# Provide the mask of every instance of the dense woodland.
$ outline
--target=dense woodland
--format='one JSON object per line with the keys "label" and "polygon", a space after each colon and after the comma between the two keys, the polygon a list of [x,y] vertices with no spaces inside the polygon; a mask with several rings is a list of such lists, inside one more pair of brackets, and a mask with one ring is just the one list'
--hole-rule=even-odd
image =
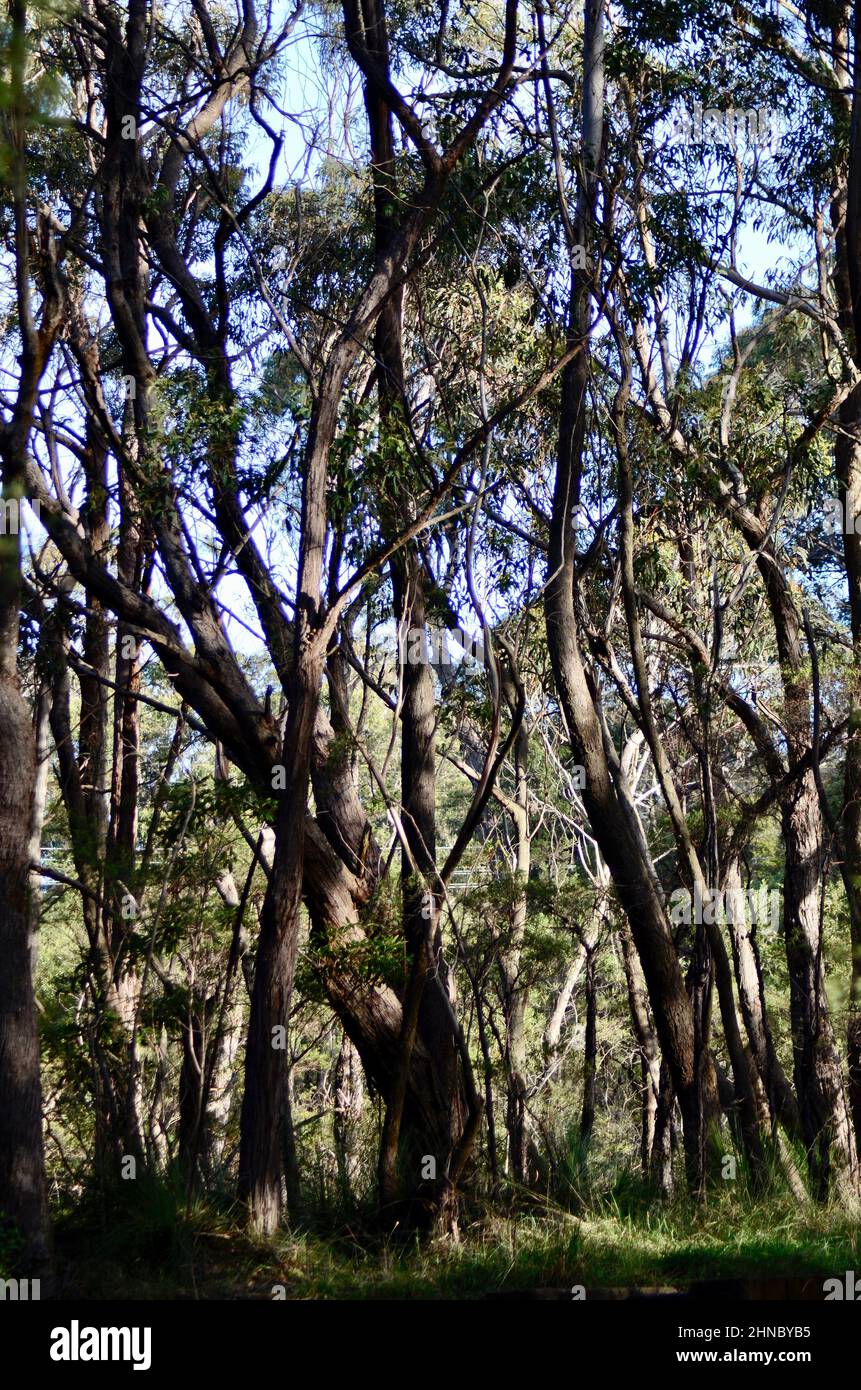
{"label": "dense woodland", "polygon": [[673,1269],[673,1244],[736,1254],[744,1267],[840,1270],[857,1254],[861,1127],[861,87],[856,80],[861,8],[840,1],[350,0],[9,0],[0,31],[0,456],[0,1272],[83,1292],[213,1289],[367,1294],[382,1277],[472,1280],[474,1287],[621,1278],[612,1252],[644,1234],[634,1282]]}

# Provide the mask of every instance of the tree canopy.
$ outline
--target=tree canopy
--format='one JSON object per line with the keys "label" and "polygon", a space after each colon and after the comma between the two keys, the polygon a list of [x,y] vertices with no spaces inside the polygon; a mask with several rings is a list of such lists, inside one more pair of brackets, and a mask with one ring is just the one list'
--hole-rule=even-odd
{"label": "tree canopy", "polygon": [[52,1277],[52,1231],[169,1189],[181,1208],[231,1203],[259,1237],[351,1213],[371,1231],[458,1232],[465,1212],[590,1211],[627,1182],[656,1204],[685,1193],[694,1210],[717,1191],[848,1214],[858,1210],[861,1091],[861,120],[856,7],[829,3],[417,3],[413,0],[10,1],[0,36],[2,530],[0,571],[0,1267]]}

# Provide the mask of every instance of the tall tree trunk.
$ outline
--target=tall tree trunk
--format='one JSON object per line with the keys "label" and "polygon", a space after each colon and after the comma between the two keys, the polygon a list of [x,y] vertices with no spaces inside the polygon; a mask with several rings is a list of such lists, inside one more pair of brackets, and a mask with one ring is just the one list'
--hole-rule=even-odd
{"label": "tall tree trunk", "polygon": [[[403,1134],[404,1158],[410,1184],[419,1180],[423,1158],[435,1157],[438,1176],[443,1173],[462,1126],[463,1114],[460,1092],[457,1044],[451,1022],[452,980],[443,956],[439,917],[440,902],[428,885],[436,880],[436,767],[435,733],[437,712],[433,673],[429,663],[402,663],[403,703],[401,738],[401,788],[404,832],[409,848],[402,861],[404,924],[407,947],[411,959],[420,950],[427,931],[429,899],[433,902],[434,929],[430,940],[425,982],[418,1008],[418,1035],[436,1063],[435,1090],[421,1118],[415,1115]],[[424,631],[426,625],[425,580],[420,562],[408,553],[394,569],[395,611],[399,624]],[[422,878],[417,881],[410,859],[414,862]],[[437,982],[433,988],[427,982],[432,974]],[[429,1116],[433,1117],[431,1127],[425,1127]]]}
{"label": "tall tree trunk", "polygon": [[[704,1182],[698,1120],[699,1106],[692,1013],[661,893],[644,841],[633,825],[621,783],[613,784],[595,692],[587,678],[578,642],[575,600],[577,539],[576,512],[580,502],[580,481],[585,438],[589,368],[590,272],[575,270],[572,245],[571,297],[568,342],[581,349],[564,370],[561,380],[562,399],[544,606],[549,648],[557,690],[574,756],[586,773],[583,800],[589,821],[629,920],[648,987],[656,1027],[683,1115],[686,1156],[691,1184],[698,1191]],[[592,249],[592,224],[596,202],[596,175],[602,148],[604,87],[603,68],[603,0],[588,0],[584,41],[584,70],[587,75],[583,100],[582,177],[578,205],[576,244]]]}
{"label": "tall tree trunk", "polygon": [[[415,991],[416,1033],[436,1062],[435,1091],[421,1111],[407,1109],[394,1126],[387,1125],[383,1135],[399,1147],[401,1170],[408,1191],[421,1187],[423,1161],[433,1157],[439,1177],[443,1176],[462,1124],[457,1041],[452,1028],[451,997],[452,982],[443,955],[439,921],[440,901],[436,891],[436,696],[430,664],[402,661],[401,778],[402,819],[408,848],[402,854],[404,933],[411,966],[404,1004]],[[382,306],[374,330],[382,450],[388,450],[406,435],[404,415],[406,403],[402,339],[403,289],[397,289]],[[395,153],[391,110],[376,82],[367,79],[364,94],[370,136],[375,216],[375,249],[379,261],[388,256],[397,233]],[[402,636],[399,650],[404,657],[407,629],[426,629],[426,578],[419,552],[410,546],[394,558],[391,568],[395,613]],[[384,5],[378,0],[361,0],[362,41],[380,70],[388,74],[389,52]],[[386,527],[393,535],[411,519],[398,492],[386,499]],[[359,22],[358,10],[348,7],[348,27]],[[394,1157],[390,1154],[380,1170],[390,1169]],[[405,1034],[403,1044],[410,1052],[414,1044]],[[425,960],[415,978],[416,961]],[[427,941],[429,915],[434,925]]]}
{"label": "tall tree trunk", "polygon": [[[9,606],[0,625],[0,961],[0,1212],[21,1234],[20,1272],[25,1276],[40,1275],[49,1254],[48,1220],[42,1135],[40,1064],[31,957],[30,834],[36,771],[33,731],[30,715],[19,689],[15,665],[17,604],[13,614]],[[9,558],[3,561],[0,585],[9,592]],[[0,548],[8,552],[7,537]]]}
{"label": "tall tree trunk", "polygon": [[[307,645],[311,637],[305,625],[297,621],[297,678],[293,688],[282,757],[287,786],[281,797],[275,829],[275,852],[261,915],[245,1062],[245,1082],[240,1127],[239,1198],[247,1204],[251,1226],[261,1235],[273,1235],[280,1223],[282,1211],[282,1174],[286,1071],[286,1034],[298,946],[304,848],[302,829],[306,816],[314,726],[322,669],[321,653]],[[322,536],[301,571],[298,610],[314,614],[318,606]],[[319,476],[309,469],[312,509],[320,506]],[[322,530],[322,513],[318,513],[314,530]],[[306,547],[311,539],[306,530],[304,538]]]}
{"label": "tall tree trunk", "polygon": [[[0,540],[0,1211],[23,1238],[19,1261],[22,1277],[47,1279],[50,1249],[43,1137],[39,1046],[33,977],[32,914],[30,895],[30,849],[36,809],[36,752],[32,718],[20,690],[17,667],[21,589],[21,546],[18,526],[6,526]],[[27,453],[40,382],[59,328],[62,294],[53,244],[47,228],[40,228],[44,248],[41,322],[36,326],[31,303],[30,234],[27,211],[27,159],[29,98],[24,87],[28,53],[25,3],[11,0],[7,110],[9,134],[9,179],[12,191],[17,311],[21,337],[20,370],[17,393],[9,421],[0,424],[1,506],[11,499],[19,507],[25,495]]]}

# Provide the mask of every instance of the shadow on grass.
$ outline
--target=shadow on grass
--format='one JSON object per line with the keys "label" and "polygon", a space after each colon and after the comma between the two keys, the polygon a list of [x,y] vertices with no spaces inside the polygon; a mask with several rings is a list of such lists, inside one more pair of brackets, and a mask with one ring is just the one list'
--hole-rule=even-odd
{"label": "shadow on grass", "polygon": [[381,1236],[366,1212],[339,1221],[335,1212],[308,1214],[304,1228],[285,1231],[270,1243],[253,1240],[241,1227],[239,1213],[228,1197],[188,1203],[180,1180],[143,1177],[100,1201],[86,1200],[57,1219],[57,1243],[63,1295],[90,1298],[371,1299],[480,1299],[500,1294],[583,1285],[588,1290],[671,1286],[680,1290],[701,1281],[823,1277],[859,1267],[861,1236],[853,1218],[840,1210],[796,1205],[787,1196],[757,1201],[742,1194],[721,1194],[703,1209],[683,1199],[667,1204],[634,1185],[611,1193],[577,1215],[531,1196],[528,1209],[500,1211],[475,1207],[465,1217],[459,1241]]}

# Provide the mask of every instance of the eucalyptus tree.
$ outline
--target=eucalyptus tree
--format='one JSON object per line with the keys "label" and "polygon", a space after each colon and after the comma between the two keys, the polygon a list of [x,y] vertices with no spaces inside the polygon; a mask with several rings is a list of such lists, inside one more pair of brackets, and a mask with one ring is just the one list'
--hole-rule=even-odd
{"label": "eucalyptus tree", "polygon": [[[259,935],[245,1064],[239,1185],[257,1227],[271,1232],[280,1215],[285,1066],[274,1040],[287,1023],[303,894],[317,932],[348,939],[360,933],[359,914],[375,890],[380,861],[347,766],[337,767],[337,659],[329,667],[332,720],[320,703],[322,677],[341,616],[374,576],[427,528],[466,465],[505,414],[544,387],[559,365],[550,359],[439,456],[405,509],[393,511],[351,570],[342,544],[360,517],[340,526],[331,508],[333,452],[348,421],[347,396],[375,370],[380,390],[380,430],[385,433],[388,334],[405,286],[446,246],[447,221],[431,232],[444,201],[471,194],[473,174],[458,193],[454,183],[474,147],[530,69],[517,4],[508,3],[491,40],[482,35],[454,80],[446,75],[455,26],[403,23],[389,40],[382,6],[345,7],[342,30],[333,12],[240,5],[233,14],[196,3],[170,18],[141,0],[124,9],[99,0],[53,19],[39,53],[64,76],[62,138],[39,143],[39,174],[27,194],[56,242],[64,352],[54,360],[52,406],[25,470],[28,493],[40,503],[42,521],[82,599],[75,599],[63,575],[48,576],[44,596],[83,607],[88,628],[79,676],[92,708],[92,742],[67,759],[67,790],[106,764],[106,704],[97,691],[112,680],[123,695],[113,742],[114,801],[91,865],[82,849],[77,866],[85,891],[102,899],[91,931],[107,990],[115,987],[127,928],[117,907],[118,886],[134,874],[137,663],[141,642],[150,645],[198,722],[266,799],[274,794],[274,851]],[[365,84],[371,181],[377,208],[374,239],[363,256],[342,244],[339,296],[316,307],[302,301],[305,230],[298,186],[293,223],[277,215],[289,195],[279,186],[282,118],[274,87],[294,45],[315,45],[352,56]],[[384,1095],[407,1091],[433,1131],[437,1070],[457,1067],[457,1030],[448,1002],[434,1004],[449,1050],[404,1046],[399,994],[327,971],[329,996]],[[301,388],[284,417],[292,421],[293,446],[281,462],[299,512],[289,545],[248,510],[267,503],[280,474],[277,459],[261,487],[247,461],[250,439],[246,366],[259,351],[254,334],[270,356],[277,347]],[[283,700],[280,714],[252,683],[235,647],[232,591],[242,585]],[[389,41],[439,75],[430,121],[420,111],[421,88],[398,90],[387,54]],[[281,301],[267,279],[275,226],[294,237],[280,252],[292,294]],[[443,1168],[464,1162],[478,1116],[474,1105],[462,1134],[451,1134]],[[83,501],[73,504],[60,472],[68,459],[84,467]],[[493,758],[460,837],[464,845],[492,784]],[[265,148],[258,185],[239,167],[240,151]],[[385,189],[397,129],[403,173],[392,200]],[[417,796],[420,772],[406,757],[403,800]],[[125,1112],[123,1145],[135,1144],[132,1098]],[[117,622],[113,673],[103,613]],[[105,544],[104,525],[118,525],[116,552]],[[418,871],[434,880],[432,844]],[[317,820],[308,814],[312,782]]]}
{"label": "eucalyptus tree", "polygon": [[[819,771],[823,729],[817,655],[806,609],[809,600],[794,573],[792,507],[816,485],[817,437],[834,417],[854,374],[828,286],[839,271],[817,229],[834,202],[826,148],[832,139],[839,149],[839,95],[833,82],[804,91],[811,74],[794,45],[799,36],[795,17],[745,11],[702,17],[700,32],[685,37],[695,53],[709,30],[725,36],[721,53],[694,74],[680,65],[674,69],[671,106],[658,99],[658,74],[645,67],[628,104],[634,132],[633,159],[642,169],[634,204],[642,258],[653,271],[650,301],[631,281],[621,280],[621,290],[647,419],[686,474],[695,476],[701,501],[728,524],[744,548],[735,573],[713,573],[710,632],[693,658],[707,674],[701,693],[726,704],[744,726],[763,764],[780,816],[784,856],[782,911],[791,1000],[795,1087],[811,1177],[820,1194],[831,1182],[851,1201],[857,1188],[856,1146],[825,985],[820,897],[827,862],[823,833],[829,816]],[[777,739],[751,697],[744,698],[731,671],[718,681],[723,626],[756,575],[772,628],[781,690]],[[809,295],[797,278],[790,288],[758,286],[737,270],[747,226],[763,223],[810,239],[819,290]],[[677,281],[666,267],[681,206],[677,185],[695,166],[702,175],[702,192],[683,200],[688,251],[676,244],[691,291],[681,370],[667,371],[667,315],[658,297]],[[690,396],[695,345],[705,322],[717,320],[724,301],[730,348],[712,413],[704,419],[701,400]],[[740,291],[777,306],[743,342],[736,331],[734,295]],[[740,838],[734,835],[719,846],[719,874],[733,876]],[[775,373],[770,354],[807,363],[812,378]],[[813,336],[781,323],[789,312],[815,320],[820,350],[812,353]],[[693,107],[707,110],[709,127],[692,131],[684,116]],[[690,564],[690,536],[679,535],[679,558]],[[850,923],[855,921],[854,891],[844,872]],[[790,170],[798,183],[799,199],[784,197]],[[766,1056],[765,1038],[752,1038],[754,1052]],[[805,117],[790,124],[790,110]]]}

